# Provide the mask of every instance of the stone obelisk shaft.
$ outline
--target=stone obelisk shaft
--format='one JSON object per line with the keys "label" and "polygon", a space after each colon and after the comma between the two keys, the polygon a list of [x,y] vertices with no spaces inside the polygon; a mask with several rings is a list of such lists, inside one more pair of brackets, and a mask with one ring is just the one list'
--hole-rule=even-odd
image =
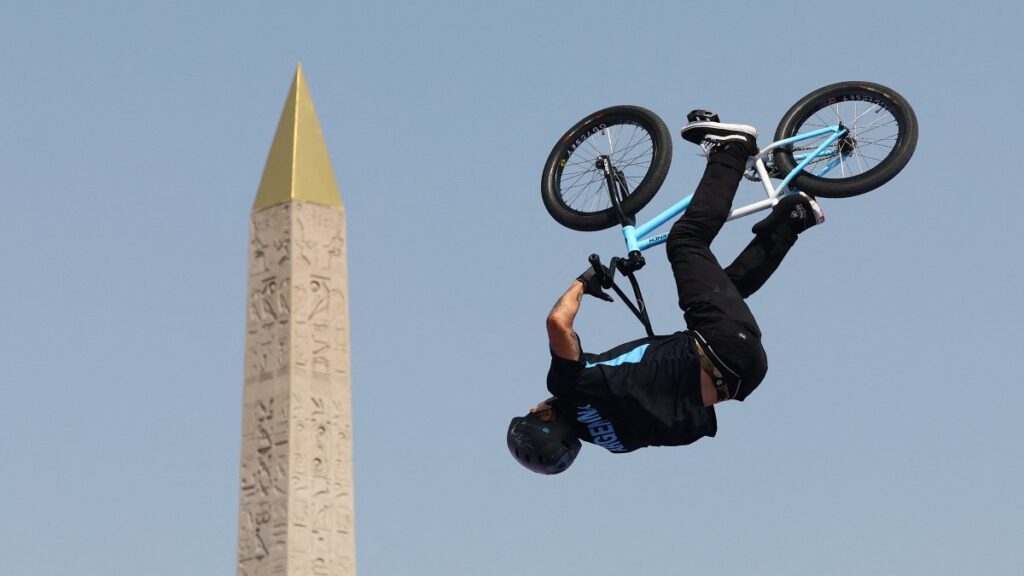
{"label": "stone obelisk shaft", "polygon": [[253,208],[250,230],[238,552],[238,576],[350,576],[355,574],[355,540],[345,214],[313,104],[300,66],[297,70],[277,130]]}

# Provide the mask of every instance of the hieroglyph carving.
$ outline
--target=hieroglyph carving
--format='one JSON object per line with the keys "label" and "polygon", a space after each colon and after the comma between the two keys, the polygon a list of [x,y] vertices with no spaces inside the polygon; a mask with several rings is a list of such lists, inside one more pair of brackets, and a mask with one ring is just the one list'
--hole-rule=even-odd
{"label": "hieroglyph carving", "polygon": [[288,461],[289,418],[288,397],[269,397],[246,403],[243,409],[243,424],[241,485],[239,529],[239,565],[283,558],[287,543]]}
{"label": "hieroglyph carving", "polygon": [[340,402],[328,400],[320,396],[292,393],[292,417],[296,434],[293,444],[293,466],[291,472],[293,561],[301,563],[308,562],[313,575],[321,573],[331,576],[348,573],[335,571],[336,564],[346,558],[352,561],[352,539],[354,527],[351,473],[351,453],[350,426]]}
{"label": "hieroglyph carving", "polygon": [[242,468],[240,512],[239,574],[258,576],[284,574],[353,575],[355,567],[347,286],[344,216],[342,209],[298,202],[271,207],[253,214],[250,241]]}
{"label": "hieroglyph carving", "polygon": [[344,216],[342,210],[313,204],[295,203],[295,262],[293,280],[294,307],[292,317],[297,345],[293,347],[295,365],[300,370],[321,377],[339,376],[343,378],[344,398],[348,399],[347,376],[349,360],[347,284],[344,238]]}
{"label": "hieroglyph carving", "polygon": [[252,214],[250,236],[245,379],[247,383],[256,378],[265,379],[284,372],[289,362],[290,352],[289,321],[290,323],[292,292],[290,235],[291,205],[284,204]]}

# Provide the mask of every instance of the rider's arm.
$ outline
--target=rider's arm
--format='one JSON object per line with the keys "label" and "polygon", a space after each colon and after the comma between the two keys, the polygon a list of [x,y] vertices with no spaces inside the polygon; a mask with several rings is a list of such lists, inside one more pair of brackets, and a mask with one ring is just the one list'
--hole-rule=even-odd
{"label": "rider's arm", "polygon": [[584,294],[584,287],[581,281],[575,280],[570,287],[556,303],[547,318],[546,323],[550,348],[555,355],[564,359],[578,361],[581,356],[581,351],[578,337],[573,328],[573,323]]}

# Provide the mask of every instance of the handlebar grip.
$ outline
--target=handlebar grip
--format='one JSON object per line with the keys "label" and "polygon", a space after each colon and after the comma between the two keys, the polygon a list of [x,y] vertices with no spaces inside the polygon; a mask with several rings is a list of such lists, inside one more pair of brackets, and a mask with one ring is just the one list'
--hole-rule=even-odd
{"label": "handlebar grip", "polygon": [[595,274],[600,283],[603,285],[605,281],[606,275],[604,271],[605,269],[601,262],[599,255],[593,252],[588,259]]}
{"label": "handlebar grip", "polygon": [[610,268],[605,268],[602,264],[599,255],[595,253],[590,255],[589,259],[588,259],[595,273],[596,277],[603,288],[609,288],[613,285],[616,262],[616,258],[613,258]]}

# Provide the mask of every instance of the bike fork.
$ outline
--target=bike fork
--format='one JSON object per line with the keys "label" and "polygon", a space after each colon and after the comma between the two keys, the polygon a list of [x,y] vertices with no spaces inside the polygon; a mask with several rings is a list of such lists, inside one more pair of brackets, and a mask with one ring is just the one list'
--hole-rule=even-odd
{"label": "bike fork", "polygon": [[605,155],[600,155],[596,162],[596,166],[603,172],[608,190],[611,202],[615,210],[621,225],[626,226],[635,226],[635,218],[625,213],[621,204],[628,195],[629,191],[626,183],[625,178],[621,172],[613,167],[609,157]]}

